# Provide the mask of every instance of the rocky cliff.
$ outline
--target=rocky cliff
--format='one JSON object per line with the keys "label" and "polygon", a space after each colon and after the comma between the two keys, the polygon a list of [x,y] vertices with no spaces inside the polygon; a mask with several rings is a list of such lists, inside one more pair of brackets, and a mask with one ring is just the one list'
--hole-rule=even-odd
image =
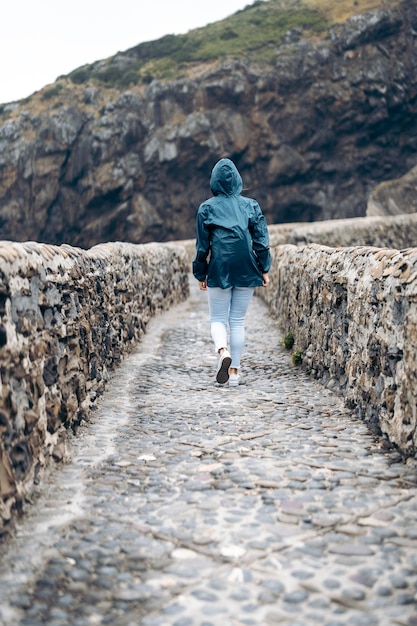
{"label": "rocky cliff", "polygon": [[28,101],[4,106],[0,121],[0,234],[2,239],[43,241],[89,247],[101,241],[121,240],[143,242],[190,238],[194,235],[195,212],[200,202],[209,195],[208,180],[213,163],[225,154],[235,160],[243,175],[246,193],[258,198],[270,223],[332,219],[365,215],[368,198],[373,189],[383,181],[400,178],[417,164],[417,7],[413,0],[407,0],[389,9],[376,9],[330,28],[324,39],[306,39],[296,30],[289,32],[286,43],[275,46],[273,65],[260,65],[250,61],[228,60],[199,67],[192,75],[176,80],[154,80],[149,84],[135,84],[124,92],[92,84],[75,85],[67,76],[60,79],[53,87],[38,93]]}
{"label": "rocky cliff", "polygon": [[382,182],[373,190],[369,197],[367,205],[367,216],[377,216],[398,215],[417,212],[417,165],[403,176],[397,179]]}

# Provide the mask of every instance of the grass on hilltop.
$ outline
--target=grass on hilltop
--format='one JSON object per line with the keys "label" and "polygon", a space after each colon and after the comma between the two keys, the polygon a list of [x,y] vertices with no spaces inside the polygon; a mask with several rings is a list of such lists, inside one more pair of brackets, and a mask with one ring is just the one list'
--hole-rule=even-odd
{"label": "grass on hilltop", "polygon": [[167,35],[157,40],[140,44],[121,55],[117,55],[108,61],[105,66],[96,68],[95,64],[77,69],[69,75],[75,83],[82,83],[93,77],[106,84],[123,88],[135,82],[148,82],[155,78],[174,78],[181,75],[189,66],[227,58],[253,58],[259,61],[270,61],[271,49],[283,43],[286,32],[295,29],[313,34],[323,33],[327,26],[326,19],[315,9],[301,4],[284,8],[275,0],[264,1],[256,0],[253,4],[222,20],[182,35]]}
{"label": "grass on hilltop", "polygon": [[[72,72],[69,76],[74,83],[82,84],[92,79],[107,86],[122,89],[134,84],[149,82],[155,78],[162,79],[174,79],[185,75],[191,68],[205,63],[232,58],[239,58],[265,64],[272,63],[277,53],[277,47],[284,44],[287,32],[297,30],[303,38],[320,37],[326,32],[330,26],[360,12],[384,6],[385,0],[255,0],[253,3],[225,19],[191,31],[182,35],[167,35],[154,41],[142,43],[103,62],[81,67]],[[391,0],[390,6],[397,4],[400,0]]]}
{"label": "grass on hilltop", "polygon": [[[402,0],[256,0],[243,9],[225,19],[180,35],[169,34],[157,40],[142,43],[124,52],[120,52],[110,58],[77,68],[67,76],[60,76],[55,83],[37,92],[41,104],[54,108],[62,104],[60,99],[69,99],[70,86],[103,85],[109,90],[121,90],[134,86],[138,87],[157,79],[174,79],[189,75],[192,71],[229,58],[251,61],[264,66],[273,63],[279,52],[279,47],[285,43],[289,32],[296,32],[298,37],[305,39],[319,39],[325,36],[330,26],[344,21],[353,15],[376,8],[392,8]],[[0,116],[6,105],[0,105]],[[20,102],[29,102],[32,96]],[[62,80],[66,86],[63,90]]]}
{"label": "grass on hilltop", "polygon": [[400,3],[401,0],[303,0],[303,3],[310,8],[319,11],[328,21],[331,25],[343,22],[350,18],[352,15],[379,8],[392,8]]}

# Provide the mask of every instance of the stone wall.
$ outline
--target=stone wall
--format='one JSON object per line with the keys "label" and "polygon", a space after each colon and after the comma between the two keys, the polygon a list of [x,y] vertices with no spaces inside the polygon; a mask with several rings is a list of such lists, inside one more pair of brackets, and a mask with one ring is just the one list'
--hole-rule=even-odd
{"label": "stone wall", "polygon": [[[188,296],[188,275],[195,248],[194,239],[177,243],[137,245],[122,243],[103,244],[86,251],[66,245],[57,247],[44,244],[0,242],[0,532],[14,509],[22,506],[51,458],[58,460],[64,457],[66,432],[85,420],[108,379],[111,370],[140,338],[151,316]],[[369,424],[382,432],[406,454],[415,453],[417,446],[417,365],[417,248],[417,214],[384,218],[374,217],[303,224],[286,224],[270,226],[273,263],[270,288],[258,290],[279,322],[282,334],[291,330],[303,355],[303,367],[324,384],[340,392]],[[371,241],[382,248],[367,247]]]}
{"label": "stone wall", "polygon": [[65,245],[59,247],[29,242],[24,244],[0,241],[0,532],[14,510],[21,508],[51,458],[62,460],[65,450],[66,429],[76,430],[78,424],[86,418],[98,394],[102,392],[111,370],[141,337],[151,316],[187,297],[189,264],[183,249],[170,245],[112,243],[99,245],[87,251]]}
{"label": "stone wall", "polygon": [[417,213],[384,217],[378,216],[350,219],[344,219],[321,221],[309,223],[301,223],[279,224],[270,226],[271,246],[286,243],[297,245],[303,245],[307,243],[314,243],[334,247],[369,246],[402,249],[417,246]]}
{"label": "stone wall", "polygon": [[[365,246],[381,247],[397,249],[411,248],[417,246],[417,213],[387,217],[377,216],[360,218],[329,220],[305,223],[298,222],[269,225],[271,247],[284,244],[304,245],[308,243],[313,243],[338,248],[342,247]],[[195,254],[195,239],[176,242],[186,249],[191,264]]]}
{"label": "stone wall", "polygon": [[311,244],[304,246],[286,245],[274,246],[270,287],[258,291],[269,306],[273,315],[278,318],[282,333],[293,332],[295,339],[294,349],[302,352],[302,367],[325,385],[343,394],[349,405],[356,408],[360,417],[378,431],[383,433],[406,454],[415,454],[417,446],[417,248],[400,251],[395,249],[364,247],[338,249]]}

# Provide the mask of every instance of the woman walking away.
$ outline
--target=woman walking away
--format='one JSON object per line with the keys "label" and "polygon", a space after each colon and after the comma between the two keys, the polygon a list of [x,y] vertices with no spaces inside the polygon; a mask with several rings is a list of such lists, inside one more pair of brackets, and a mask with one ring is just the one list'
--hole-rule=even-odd
{"label": "woman walking away", "polygon": [[[239,382],[240,360],[245,338],[245,316],[256,286],[268,286],[269,281],[268,272],[272,263],[269,248],[269,237],[266,221],[256,200],[241,196],[242,186],[242,179],[235,165],[230,159],[222,158],[213,168],[210,181],[210,188],[214,196],[202,203],[198,209],[197,222],[196,256],[193,262],[193,275],[199,282],[199,288],[204,291],[208,289],[209,310],[212,336],[219,359],[215,381],[223,385],[229,381],[229,386],[237,386]],[[228,326],[230,331],[230,353],[228,348],[227,333]]]}

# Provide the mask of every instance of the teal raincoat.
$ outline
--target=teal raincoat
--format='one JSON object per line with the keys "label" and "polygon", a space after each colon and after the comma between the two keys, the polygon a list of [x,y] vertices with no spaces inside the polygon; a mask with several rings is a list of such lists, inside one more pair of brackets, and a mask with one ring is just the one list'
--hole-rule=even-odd
{"label": "teal raincoat", "polygon": [[242,186],[242,179],[234,163],[228,159],[222,159],[214,166],[209,184],[214,196],[201,204],[197,214],[196,258],[193,262],[193,276],[200,281],[207,281],[207,286],[224,288],[235,287],[254,287],[263,285],[262,274],[270,271],[271,259],[269,248],[269,237],[266,221],[258,204],[254,199],[241,196]]}

